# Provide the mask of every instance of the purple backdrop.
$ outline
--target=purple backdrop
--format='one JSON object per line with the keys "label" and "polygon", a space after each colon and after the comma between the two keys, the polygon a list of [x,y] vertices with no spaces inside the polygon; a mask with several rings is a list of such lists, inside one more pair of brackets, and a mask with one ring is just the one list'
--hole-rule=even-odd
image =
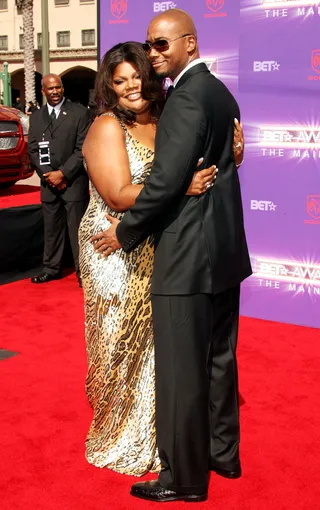
{"label": "purple backdrop", "polygon": [[201,54],[211,71],[226,84],[239,101],[246,140],[245,162],[240,169],[246,228],[254,275],[242,285],[242,315],[316,327],[320,327],[320,190],[319,178],[320,156],[320,116],[319,99],[320,77],[320,6],[315,6],[316,2],[303,0],[180,0],[159,2],[152,0],[100,0],[99,14],[100,38],[100,56],[115,43],[131,40],[144,41],[149,21],[159,12],[175,7],[186,10],[194,18],[198,31]]}

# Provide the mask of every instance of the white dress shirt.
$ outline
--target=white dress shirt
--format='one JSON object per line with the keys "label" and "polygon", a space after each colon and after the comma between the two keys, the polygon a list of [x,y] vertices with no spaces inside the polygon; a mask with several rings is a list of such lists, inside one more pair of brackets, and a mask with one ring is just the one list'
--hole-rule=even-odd
{"label": "white dress shirt", "polygon": [[181,78],[188,70],[197,65],[201,63],[204,63],[204,60],[200,58],[197,58],[189,63],[180,73],[176,78],[173,83],[173,85],[175,88],[177,84]]}
{"label": "white dress shirt", "polygon": [[61,107],[65,99],[64,96],[62,100],[60,103],[53,107],[54,106],[49,105],[49,103],[47,103],[48,110],[49,114],[50,117],[52,110],[56,110],[55,111],[56,118],[58,118],[60,113]]}

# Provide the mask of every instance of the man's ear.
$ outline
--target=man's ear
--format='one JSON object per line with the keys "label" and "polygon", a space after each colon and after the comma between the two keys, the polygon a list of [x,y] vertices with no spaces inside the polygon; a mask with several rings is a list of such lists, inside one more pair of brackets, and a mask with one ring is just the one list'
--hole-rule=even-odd
{"label": "man's ear", "polygon": [[188,36],[187,41],[188,39],[188,48],[187,48],[189,53],[193,53],[197,48],[197,38],[195,36],[191,35],[192,36]]}

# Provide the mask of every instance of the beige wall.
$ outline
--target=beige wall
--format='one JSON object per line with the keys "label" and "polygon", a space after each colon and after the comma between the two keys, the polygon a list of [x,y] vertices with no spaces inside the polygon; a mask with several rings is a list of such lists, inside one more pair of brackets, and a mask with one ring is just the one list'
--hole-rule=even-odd
{"label": "beige wall", "polygon": [[[55,6],[54,0],[48,0],[49,10],[49,19],[50,49],[57,49],[57,44],[56,31],[71,31],[70,42],[70,48],[81,48],[81,29],[94,29],[97,33],[97,1],[93,0],[86,3],[82,3],[78,0],[69,0],[69,5],[65,6]],[[19,34],[23,33],[22,15],[18,15],[15,5],[15,0],[8,0],[8,11],[0,11],[0,35],[8,35],[8,47],[9,51],[19,51]],[[41,32],[41,0],[34,0],[34,38],[35,48],[37,48],[37,34]]]}
{"label": "beige wall", "polygon": [[[94,71],[97,71],[97,0],[93,0],[83,3],[78,0],[69,0],[69,4],[65,6],[55,6],[55,0],[48,0],[49,16],[50,50],[50,72],[63,76],[67,72],[77,67],[84,67]],[[17,9],[15,5],[15,0],[8,0],[8,10],[0,10],[0,35],[8,35],[8,51],[0,51],[0,70],[2,70],[4,60],[9,62],[9,72],[14,75],[17,71],[23,70],[23,53],[19,45],[19,35],[23,33],[23,26],[22,15],[17,13]],[[41,32],[41,0],[34,0],[34,39],[35,49],[37,49],[37,34]],[[95,46],[82,46],[82,30],[95,29]],[[57,31],[70,31],[70,47],[57,47]],[[21,81],[21,77],[17,75],[13,81],[15,88],[19,88],[22,100],[24,97],[23,85]],[[35,70],[42,75],[41,54],[36,51],[36,57]],[[0,93],[2,83],[0,79]]]}
{"label": "beige wall", "polygon": [[[75,60],[73,61],[56,61],[50,63],[50,72],[63,76],[67,72],[77,67],[85,67],[92,70],[97,71],[97,65],[96,60],[81,60],[77,61]],[[23,63],[19,62],[15,63],[10,63],[9,68],[10,73],[12,74],[19,70],[23,70]],[[41,61],[36,62],[36,71],[42,74],[42,65]]]}

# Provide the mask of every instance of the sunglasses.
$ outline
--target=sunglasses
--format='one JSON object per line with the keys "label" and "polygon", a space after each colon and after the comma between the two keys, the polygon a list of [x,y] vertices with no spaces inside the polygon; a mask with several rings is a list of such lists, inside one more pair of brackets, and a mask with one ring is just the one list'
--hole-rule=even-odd
{"label": "sunglasses", "polygon": [[162,52],[167,51],[172,43],[178,40],[191,35],[192,34],[185,34],[183,35],[178,37],[172,40],[163,39],[159,39],[152,43],[147,41],[143,44],[142,45],[143,49],[148,53],[153,49],[158,52]]}

